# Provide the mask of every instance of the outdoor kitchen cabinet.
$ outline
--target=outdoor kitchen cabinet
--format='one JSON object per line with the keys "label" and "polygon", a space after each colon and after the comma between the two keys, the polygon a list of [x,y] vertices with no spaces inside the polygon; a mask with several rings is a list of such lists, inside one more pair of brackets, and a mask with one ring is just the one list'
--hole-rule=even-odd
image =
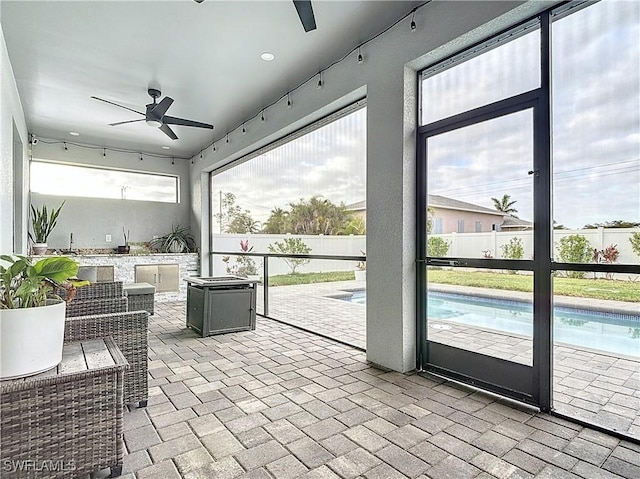
{"label": "outdoor kitchen cabinet", "polygon": [[256,281],[233,277],[213,277],[211,278],[189,278],[187,293],[187,315],[186,325],[204,336],[241,331],[254,330],[256,325]]}
{"label": "outdoor kitchen cabinet", "polygon": [[177,292],[179,289],[179,264],[151,264],[141,265],[139,264],[135,266],[135,283],[147,283],[154,286],[157,293],[166,292]]}

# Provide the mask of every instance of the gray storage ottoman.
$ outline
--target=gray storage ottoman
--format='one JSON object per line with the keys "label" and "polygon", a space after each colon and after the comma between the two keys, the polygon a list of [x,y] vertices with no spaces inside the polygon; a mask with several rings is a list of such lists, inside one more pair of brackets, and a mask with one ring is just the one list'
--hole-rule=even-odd
{"label": "gray storage ottoman", "polygon": [[150,315],[154,315],[154,308],[155,286],[147,283],[126,283],[124,286],[124,292],[127,297],[128,311],[133,311],[146,310]]}

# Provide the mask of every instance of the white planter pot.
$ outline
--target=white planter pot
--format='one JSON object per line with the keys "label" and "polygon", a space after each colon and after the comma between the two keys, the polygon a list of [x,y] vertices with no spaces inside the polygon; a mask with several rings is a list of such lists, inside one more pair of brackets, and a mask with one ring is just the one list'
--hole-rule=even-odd
{"label": "white planter pot", "polygon": [[355,278],[356,281],[366,281],[366,270],[356,270],[358,269],[354,270]]}
{"label": "white planter pot", "polygon": [[59,302],[55,304],[39,307],[0,310],[0,379],[7,379],[27,376],[39,373],[55,367],[61,362],[64,334],[66,302]]}
{"label": "white planter pot", "polygon": [[47,243],[34,243],[32,247],[33,253],[35,255],[42,255],[46,254],[48,247]]}

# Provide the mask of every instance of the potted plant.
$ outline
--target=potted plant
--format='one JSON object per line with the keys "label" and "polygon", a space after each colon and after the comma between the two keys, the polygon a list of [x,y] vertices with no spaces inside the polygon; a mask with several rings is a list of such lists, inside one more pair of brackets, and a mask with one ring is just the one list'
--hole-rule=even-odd
{"label": "potted plant", "polygon": [[51,210],[50,215],[45,204],[40,209],[36,209],[31,203],[30,208],[30,214],[33,233],[29,231],[28,235],[33,244],[32,248],[34,254],[39,255],[45,254],[48,248],[47,243],[48,238],[56,224],[60,211],[64,204],[64,200],[57,209]]}
{"label": "potted plant", "polygon": [[130,251],[129,238],[130,240],[130,232],[129,230],[125,230],[124,226],[123,228],[124,245],[121,245],[117,246],[117,252],[120,254],[128,254]]}
{"label": "potted plant", "polygon": [[179,225],[175,227],[172,225],[171,232],[157,238],[154,238],[151,243],[154,248],[162,252],[177,253],[186,253],[192,251],[195,247],[195,240],[192,234],[189,232],[190,228],[189,226],[182,227]]}
{"label": "potted plant", "polygon": [[[355,280],[358,281],[365,281],[366,279],[366,261],[358,261],[356,265],[356,267],[354,271]],[[366,256],[365,252],[361,250],[361,255]]]}
{"label": "potted plant", "polygon": [[67,290],[67,302],[71,301],[75,294],[75,288],[89,283],[85,281],[72,281],[78,270],[78,264],[71,259],[63,256],[42,259],[34,263],[29,257],[1,255],[0,260],[0,380],[31,375],[47,370],[59,364],[62,359],[66,304],[55,292],[59,287]]}

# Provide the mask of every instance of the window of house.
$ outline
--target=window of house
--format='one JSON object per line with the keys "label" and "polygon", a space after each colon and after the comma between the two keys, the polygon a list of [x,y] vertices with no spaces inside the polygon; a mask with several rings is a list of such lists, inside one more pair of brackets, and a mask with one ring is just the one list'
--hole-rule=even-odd
{"label": "window of house", "polygon": [[433,233],[436,234],[442,234],[443,232],[442,218],[434,218],[434,224]]}
{"label": "window of house", "polygon": [[476,221],[475,224],[475,232],[482,232],[482,223],[480,221]]}
{"label": "window of house", "polygon": [[173,203],[179,203],[179,184],[177,176],[152,173],[73,165],[35,160],[31,162],[30,177],[30,188],[32,192],[43,194],[61,196],[114,199]]}
{"label": "window of house", "polygon": [[457,225],[457,232],[460,233],[464,233],[464,220],[458,220]]}

